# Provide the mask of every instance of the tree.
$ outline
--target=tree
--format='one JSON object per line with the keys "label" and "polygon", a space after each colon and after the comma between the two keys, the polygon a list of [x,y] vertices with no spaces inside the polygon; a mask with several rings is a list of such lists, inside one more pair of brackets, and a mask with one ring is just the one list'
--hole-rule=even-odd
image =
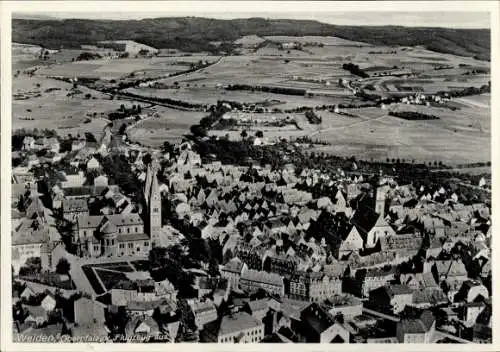
{"label": "tree", "polygon": [[57,264],[56,267],[56,272],[60,274],[69,274],[70,270],[70,264],[66,258],[61,258]]}
{"label": "tree", "polygon": [[121,135],[124,135],[125,133],[127,128],[127,124],[125,123],[123,123],[120,127],[118,132],[120,136]]}
{"label": "tree", "polygon": [[192,125],[190,129],[191,133],[196,137],[203,137],[207,136],[207,131],[206,129],[199,125]]}
{"label": "tree", "polygon": [[248,135],[246,131],[247,130],[243,130],[240,135],[243,139],[247,137]]}
{"label": "tree", "polygon": [[264,137],[263,132],[259,130],[259,131],[256,132],[255,135],[257,138],[262,138]]}

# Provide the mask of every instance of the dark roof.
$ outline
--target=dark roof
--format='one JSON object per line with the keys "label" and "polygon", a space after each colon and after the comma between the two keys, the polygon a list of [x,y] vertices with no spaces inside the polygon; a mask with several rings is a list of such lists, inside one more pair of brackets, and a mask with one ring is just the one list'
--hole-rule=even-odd
{"label": "dark roof", "polygon": [[405,333],[424,333],[428,332],[431,328],[435,320],[434,316],[430,310],[424,310],[418,319],[405,319],[400,322]]}
{"label": "dark roof", "polygon": [[[326,330],[334,324],[335,320],[333,316],[325,309],[317,303],[313,303],[301,312],[301,319],[305,322],[318,333],[320,334]],[[318,311],[322,314],[315,314],[314,311]]]}
{"label": "dark roof", "polygon": [[358,230],[358,231],[362,236],[367,234],[374,226],[379,218],[379,214],[378,214],[368,207],[364,207],[357,210],[354,214],[352,220],[351,218],[351,222]]}

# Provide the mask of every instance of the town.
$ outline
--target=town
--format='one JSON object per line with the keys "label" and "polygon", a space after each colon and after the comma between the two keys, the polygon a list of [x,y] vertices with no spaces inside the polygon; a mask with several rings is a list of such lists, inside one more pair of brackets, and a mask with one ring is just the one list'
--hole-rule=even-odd
{"label": "town", "polygon": [[19,22],[13,31],[14,42],[11,219],[12,329],[14,342],[225,343],[492,343],[492,224],[489,102],[490,94],[489,57],[474,43],[475,55],[464,56],[460,50],[409,44],[385,45],[365,33],[368,43],[314,34],[326,32],[323,27],[296,37],[279,36],[280,30],[260,36],[246,33],[232,42],[230,34],[221,42],[200,43],[176,39],[180,49],[127,39],[83,41],[78,49],[64,47],[69,37],[50,50],[33,42],[32,28],[62,28],[68,21]]}
{"label": "town", "polygon": [[[363,162],[346,160],[344,168],[325,170],[305,168],[299,171],[293,163],[280,166],[227,164],[202,158],[197,151],[200,142],[187,140],[177,146],[167,143],[161,151],[117,143],[121,136],[112,136],[109,144],[74,140],[73,151],[61,153],[51,138],[25,136],[19,153],[25,166],[13,168],[12,211],[12,263],[15,334],[43,334],[75,337],[95,334],[117,340],[139,336],[149,341],[183,342],[317,342],[364,343],[441,342],[466,343],[491,341],[491,205],[487,197],[465,197],[452,179],[427,186],[401,183],[397,172],[363,172]],[[482,178],[475,192],[487,194],[489,185]],[[41,150],[54,154],[54,158],[36,157]]]}

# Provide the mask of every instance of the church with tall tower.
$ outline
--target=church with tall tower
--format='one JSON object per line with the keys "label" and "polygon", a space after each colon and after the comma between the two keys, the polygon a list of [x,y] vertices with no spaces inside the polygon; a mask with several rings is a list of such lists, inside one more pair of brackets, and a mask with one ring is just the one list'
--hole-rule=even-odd
{"label": "church with tall tower", "polygon": [[156,160],[152,160],[152,162],[148,165],[146,173],[146,178],[144,190],[144,197],[146,205],[145,210],[148,221],[148,232],[150,236],[152,247],[158,244],[159,237],[161,232],[162,224],[162,206],[161,195],[157,175],[159,168],[159,166]]}

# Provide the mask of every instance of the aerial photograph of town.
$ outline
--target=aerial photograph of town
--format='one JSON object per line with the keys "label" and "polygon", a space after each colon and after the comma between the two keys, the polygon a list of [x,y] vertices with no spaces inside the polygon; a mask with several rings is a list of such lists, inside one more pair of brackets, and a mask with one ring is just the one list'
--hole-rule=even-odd
{"label": "aerial photograph of town", "polygon": [[491,58],[489,13],[456,14],[451,13],[373,14],[372,22],[364,22],[365,14],[321,14],[322,18],[278,15],[181,15],[74,16],[47,13],[12,14],[11,221],[11,333],[13,342],[159,343],[492,344],[491,191]]}

